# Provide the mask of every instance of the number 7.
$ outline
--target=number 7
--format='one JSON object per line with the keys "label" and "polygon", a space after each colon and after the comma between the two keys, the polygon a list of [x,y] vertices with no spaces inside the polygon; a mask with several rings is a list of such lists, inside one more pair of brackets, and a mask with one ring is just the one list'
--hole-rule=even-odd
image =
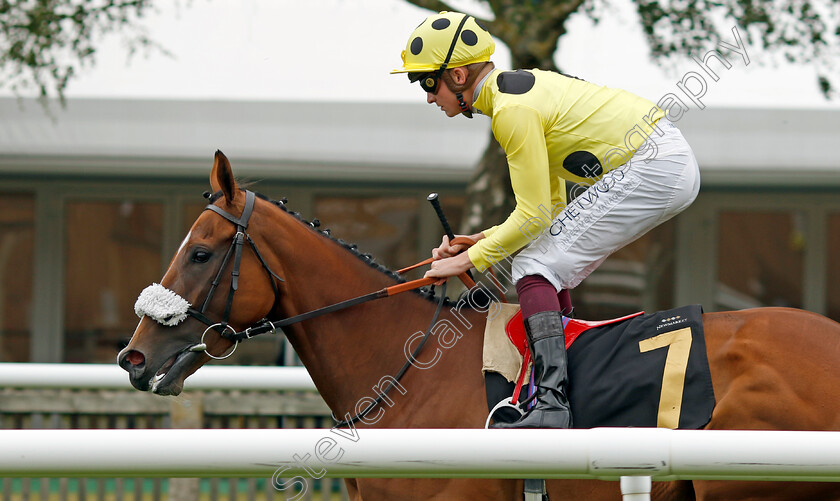
{"label": "number 7", "polygon": [[661,334],[657,336],[640,341],[639,348],[642,353],[665,347],[669,347],[664,367],[661,392],[657,418],[657,427],[674,429],[678,428],[687,367],[692,339],[691,331],[689,327]]}

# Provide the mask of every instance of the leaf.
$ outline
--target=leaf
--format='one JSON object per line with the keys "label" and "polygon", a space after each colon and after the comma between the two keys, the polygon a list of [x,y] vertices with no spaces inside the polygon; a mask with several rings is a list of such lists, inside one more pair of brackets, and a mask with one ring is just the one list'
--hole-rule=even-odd
{"label": "leaf", "polygon": [[168,55],[167,51],[148,38],[140,19],[150,9],[151,0],[30,0],[15,2],[0,0],[0,47],[9,47],[0,54],[0,70],[5,75],[12,75],[0,81],[0,85],[9,88],[18,95],[20,90],[36,88],[42,104],[45,108],[49,99],[56,96],[63,105],[65,91],[69,82],[78,74],[80,68],[95,64],[96,46],[107,34],[119,33],[130,54],[140,48],[147,51],[154,50]]}

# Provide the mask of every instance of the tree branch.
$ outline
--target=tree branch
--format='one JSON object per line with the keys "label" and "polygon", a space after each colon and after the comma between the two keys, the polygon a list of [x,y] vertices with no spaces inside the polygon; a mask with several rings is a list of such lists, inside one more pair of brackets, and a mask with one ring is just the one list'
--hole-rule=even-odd
{"label": "tree branch", "polygon": [[0,54],[1,86],[7,86],[17,94],[21,89],[36,88],[44,107],[48,97],[54,93],[64,104],[64,91],[69,81],[76,73],[77,68],[94,61],[96,51],[95,44],[104,34],[120,32],[131,54],[139,48],[153,48],[167,54],[165,50],[150,40],[138,20],[149,7],[151,0],[90,0],[83,2],[72,0],[59,0],[28,2],[12,2],[0,0],[0,46],[5,48]]}
{"label": "tree branch", "polygon": [[635,0],[644,32],[654,58],[661,63],[674,59],[678,56],[697,55],[716,48],[721,40],[731,40],[733,28],[743,35],[744,44],[761,50],[754,54],[756,60],[767,59],[814,65],[818,73],[817,83],[824,96],[830,99],[836,92],[832,79],[837,84],[836,62],[840,57],[840,12],[831,8],[835,0],[778,0],[771,2],[754,2],[747,0],[690,0],[678,3],[659,0]]}

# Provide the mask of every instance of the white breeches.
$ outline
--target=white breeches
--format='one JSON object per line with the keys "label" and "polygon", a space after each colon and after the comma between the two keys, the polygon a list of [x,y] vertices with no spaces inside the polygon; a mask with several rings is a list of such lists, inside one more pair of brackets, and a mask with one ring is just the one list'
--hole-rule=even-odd
{"label": "white breeches", "polygon": [[634,241],[653,228],[679,213],[689,206],[697,196],[700,185],[699,167],[690,147],[677,127],[663,117],[656,125],[662,136],[655,132],[639,149],[628,163],[606,174],[566,206],[547,228],[513,259],[512,269],[514,282],[527,275],[541,275],[550,281],[557,290],[574,288],[593,271],[612,253]]}

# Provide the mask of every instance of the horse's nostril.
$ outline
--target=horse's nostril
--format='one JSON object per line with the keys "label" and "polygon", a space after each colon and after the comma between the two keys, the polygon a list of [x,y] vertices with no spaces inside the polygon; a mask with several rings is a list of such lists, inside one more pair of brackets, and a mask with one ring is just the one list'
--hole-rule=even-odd
{"label": "horse's nostril", "polygon": [[133,366],[138,366],[144,363],[145,359],[144,355],[140,352],[135,350],[131,350],[125,355],[124,359],[128,362]]}

